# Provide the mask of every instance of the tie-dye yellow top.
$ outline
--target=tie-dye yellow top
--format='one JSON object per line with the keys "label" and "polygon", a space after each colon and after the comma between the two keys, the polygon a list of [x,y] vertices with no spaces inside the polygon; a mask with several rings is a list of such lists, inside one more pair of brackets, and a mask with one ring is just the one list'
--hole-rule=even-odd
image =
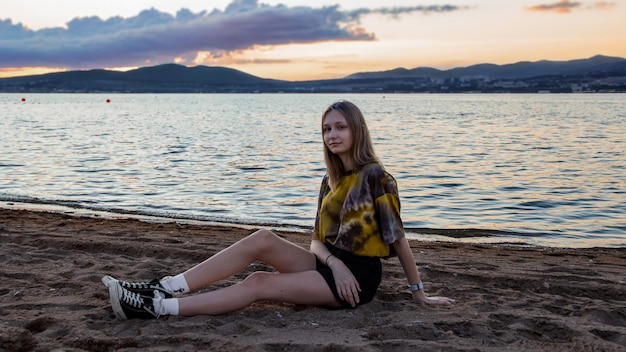
{"label": "tie-dye yellow top", "polygon": [[318,209],[314,229],[314,239],[324,242],[328,242],[336,247],[361,256],[384,257],[395,255],[391,244],[397,240],[404,237],[404,230],[400,214],[400,202],[395,179],[378,164],[367,164],[359,172],[350,174],[342,177],[334,191],[330,187],[328,183],[328,175],[323,178],[318,201]]}

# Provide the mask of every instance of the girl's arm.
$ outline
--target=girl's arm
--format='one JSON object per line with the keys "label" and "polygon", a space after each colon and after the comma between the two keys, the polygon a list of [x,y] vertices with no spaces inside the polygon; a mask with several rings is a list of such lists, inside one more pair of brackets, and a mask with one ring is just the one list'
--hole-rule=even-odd
{"label": "girl's arm", "polygon": [[318,259],[332,270],[337,290],[340,297],[346,301],[354,308],[360,299],[358,294],[361,290],[358,282],[354,276],[344,263],[338,258],[331,254],[324,244],[321,241],[313,239],[311,243],[310,250]]}
{"label": "girl's arm", "polygon": [[[410,247],[407,239],[403,237],[392,244],[393,245],[404,271],[409,284],[410,285],[416,285],[421,282],[420,276]],[[421,302],[429,304],[434,304],[449,305],[455,302],[454,300],[446,297],[427,297],[423,288],[416,291],[412,291],[413,299],[416,302]]]}
{"label": "girl's arm", "polygon": [[328,266],[327,260],[331,260],[329,251],[323,243],[319,240],[313,239],[311,242],[310,246],[310,250],[318,259],[321,262]]}

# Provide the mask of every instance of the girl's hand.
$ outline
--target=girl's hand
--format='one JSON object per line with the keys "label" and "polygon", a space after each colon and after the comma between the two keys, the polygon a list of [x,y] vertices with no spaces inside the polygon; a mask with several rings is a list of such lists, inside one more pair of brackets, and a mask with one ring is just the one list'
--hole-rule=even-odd
{"label": "girl's hand", "polygon": [[359,303],[359,293],[361,290],[358,282],[352,273],[341,260],[333,256],[329,262],[329,266],[332,270],[335,281],[337,291],[340,297],[354,307]]}
{"label": "girl's hand", "polygon": [[418,303],[422,303],[436,305],[451,305],[455,303],[455,300],[447,297],[435,296],[437,297],[427,297],[423,290],[413,292],[413,298],[414,302]]}

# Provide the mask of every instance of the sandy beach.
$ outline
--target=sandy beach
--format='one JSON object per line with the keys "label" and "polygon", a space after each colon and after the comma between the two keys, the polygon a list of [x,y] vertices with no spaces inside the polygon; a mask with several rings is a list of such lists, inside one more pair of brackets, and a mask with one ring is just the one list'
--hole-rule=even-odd
{"label": "sandy beach", "polygon": [[[412,303],[400,265],[396,258],[384,261],[383,282],[374,301],[354,310],[327,310],[322,308],[262,302],[241,311],[219,316],[169,317],[148,321],[139,320],[117,321],[110,307],[107,292],[100,279],[108,273],[121,279],[146,280],[183,271],[250,233],[250,229],[175,223],[154,223],[130,219],[109,219],[45,212],[0,209],[0,351],[132,351],[136,350],[179,351],[589,351],[626,351],[626,249],[591,248],[583,249],[532,248],[490,245],[410,241],[428,294],[450,296],[458,301],[453,307],[433,307]],[[271,270],[259,262],[240,275],[205,288],[209,290],[237,282],[254,270]],[[309,234],[281,232],[281,236],[308,248]]]}

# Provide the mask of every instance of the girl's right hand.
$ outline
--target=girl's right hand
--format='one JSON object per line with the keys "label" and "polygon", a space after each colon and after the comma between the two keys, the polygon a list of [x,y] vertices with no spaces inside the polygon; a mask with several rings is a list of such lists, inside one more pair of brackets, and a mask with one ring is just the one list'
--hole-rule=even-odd
{"label": "girl's right hand", "polygon": [[333,256],[330,259],[328,265],[332,270],[337,290],[339,297],[348,302],[354,308],[359,302],[359,293],[361,290],[358,282],[352,273],[341,260]]}

